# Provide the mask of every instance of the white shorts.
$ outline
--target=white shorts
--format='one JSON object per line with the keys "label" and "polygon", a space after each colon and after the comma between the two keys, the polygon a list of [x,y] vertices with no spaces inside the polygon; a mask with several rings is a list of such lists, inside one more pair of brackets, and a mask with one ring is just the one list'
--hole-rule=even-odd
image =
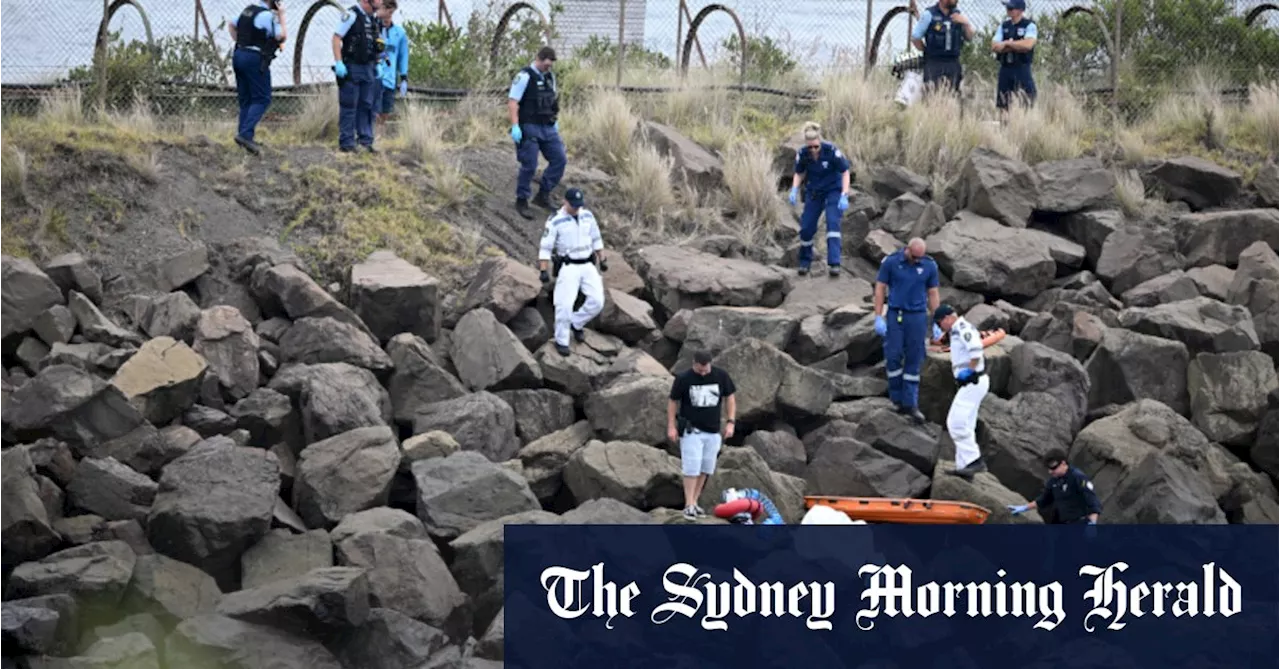
{"label": "white shorts", "polygon": [[703,474],[713,474],[717,457],[721,447],[722,436],[718,433],[710,433],[692,430],[681,437],[680,444],[682,468],[682,474],[687,477],[694,477]]}

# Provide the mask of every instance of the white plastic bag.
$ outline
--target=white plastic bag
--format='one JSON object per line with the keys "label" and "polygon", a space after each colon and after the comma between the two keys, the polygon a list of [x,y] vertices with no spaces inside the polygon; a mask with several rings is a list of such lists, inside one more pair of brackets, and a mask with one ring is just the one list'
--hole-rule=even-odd
{"label": "white plastic bag", "polygon": [[904,74],[902,83],[895,98],[895,102],[902,107],[909,107],[919,100],[923,89],[923,79],[921,73],[915,70],[910,70]]}

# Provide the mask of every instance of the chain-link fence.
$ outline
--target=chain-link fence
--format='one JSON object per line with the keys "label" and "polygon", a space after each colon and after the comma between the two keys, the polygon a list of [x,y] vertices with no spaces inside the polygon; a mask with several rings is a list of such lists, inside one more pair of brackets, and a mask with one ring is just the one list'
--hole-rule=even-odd
{"label": "chain-link fence", "polygon": [[[908,49],[911,27],[926,7],[922,0],[728,0],[718,3],[683,0],[400,0],[398,18],[405,26],[412,44],[410,80],[418,97],[458,98],[466,91],[500,91],[512,72],[526,62],[538,44],[549,41],[562,52],[563,77],[637,90],[675,85],[684,71],[704,83],[748,85],[785,97],[800,98],[817,93],[825,76],[884,68]],[[231,38],[225,26],[240,13],[246,0],[65,0],[60,3],[5,0],[0,76],[6,110],[17,110],[49,88],[72,83],[82,86],[88,100],[119,106],[144,96],[163,113],[184,113],[232,104]],[[1192,70],[1208,73],[1201,83],[1228,93],[1245,92],[1251,83],[1277,81],[1276,4],[1249,0],[1032,0],[1027,12],[1040,26],[1034,66],[1041,85],[1054,81],[1138,113],[1158,94],[1193,90]],[[278,99],[316,93],[318,85],[332,82],[330,38],[348,0],[284,0],[290,39],[271,66]],[[965,52],[966,86],[991,85],[998,67],[987,45],[1006,11],[1001,0],[965,0],[960,7],[978,30]],[[620,65],[616,45],[626,43]]]}

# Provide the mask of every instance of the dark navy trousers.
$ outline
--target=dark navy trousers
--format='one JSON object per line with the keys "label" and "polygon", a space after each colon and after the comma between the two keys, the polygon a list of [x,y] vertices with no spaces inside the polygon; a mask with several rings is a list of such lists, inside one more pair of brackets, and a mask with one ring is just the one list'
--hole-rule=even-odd
{"label": "dark navy trousers", "polygon": [[375,94],[380,92],[381,83],[376,71],[376,63],[368,64],[347,64],[347,76],[339,81],[339,145],[343,148],[354,148],[357,142],[365,146],[372,146],[374,139],[373,133],[374,107]]}
{"label": "dark navy trousers", "polygon": [[927,311],[906,311],[890,307],[886,313],[887,331],[884,340],[884,355],[886,363],[886,374],[889,385],[889,397],[894,404],[911,408],[917,408],[921,368],[925,357],[928,316]]}
{"label": "dark navy trousers", "polygon": [[549,161],[540,181],[540,189],[549,195],[563,177],[567,160],[565,146],[554,125],[531,124],[521,123],[522,139],[516,149],[520,167],[518,174],[516,199],[529,199],[531,195],[531,183],[537,168],[539,153]]}
{"label": "dark navy trousers", "polygon": [[236,81],[239,108],[238,135],[245,140],[254,141],[256,127],[267,111],[272,99],[272,87],[270,70],[262,67],[263,63],[262,54],[253,50],[238,48],[234,51],[232,63]]}

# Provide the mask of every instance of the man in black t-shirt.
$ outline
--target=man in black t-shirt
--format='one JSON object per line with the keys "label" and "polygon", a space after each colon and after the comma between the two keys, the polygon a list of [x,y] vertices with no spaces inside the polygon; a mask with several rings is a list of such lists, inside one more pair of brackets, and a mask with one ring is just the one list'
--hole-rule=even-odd
{"label": "man in black t-shirt", "polygon": [[723,438],[731,438],[734,430],[736,407],[734,383],[727,372],[711,365],[712,357],[708,351],[699,351],[694,354],[692,368],[678,375],[673,382],[668,405],[668,439],[680,444],[685,501],[684,516],[692,518],[706,514],[697,503],[709,475],[713,473],[716,459],[721,447],[721,416],[722,406],[726,407],[727,415]]}

